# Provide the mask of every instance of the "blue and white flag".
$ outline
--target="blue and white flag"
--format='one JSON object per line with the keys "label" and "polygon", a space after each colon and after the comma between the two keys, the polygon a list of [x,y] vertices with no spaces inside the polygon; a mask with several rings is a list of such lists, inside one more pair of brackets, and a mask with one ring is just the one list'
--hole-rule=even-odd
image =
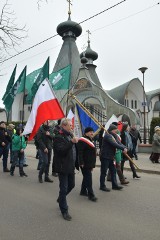
{"label": "blue and white flag", "polygon": [[80,125],[81,123],[82,134],[83,134],[86,127],[92,127],[95,133],[100,127],[96,124],[98,123],[95,123],[93,119],[89,116],[87,114],[80,106],[76,104],[77,111],[79,119]]}

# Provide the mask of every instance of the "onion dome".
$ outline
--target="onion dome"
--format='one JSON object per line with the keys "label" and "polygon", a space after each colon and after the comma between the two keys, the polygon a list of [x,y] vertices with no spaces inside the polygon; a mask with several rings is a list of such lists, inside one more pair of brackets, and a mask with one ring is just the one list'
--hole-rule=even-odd
{"label": "onion dome", "polygon": [[83,65],[87,65],[85,64],[89,61],[88,60],[87,58],[83,56],[82,58],[81,56],[81,62]]}
{"label": "onion dome", "polygon": [[69,19],[67,21],[60,23],[57,27],[57,33],[62,37],[64,37],[68,35],[70,36],[72,35],[68,33],[73,33],[73,37],[77,37],[81,35],[82,31],[82,30],[81,26],[77,23],[71,20],[69,16]]}
{"label": "onion dome", "polygon": [[90,45],[90,41],[88,41],[88,46],[85,52],[83,52],[80,54],[80,58],[84,57],[85,56],[88,60],[92,59],[90,60],[94,61],[98,58],[98,54],[94,51],[91,49]]}

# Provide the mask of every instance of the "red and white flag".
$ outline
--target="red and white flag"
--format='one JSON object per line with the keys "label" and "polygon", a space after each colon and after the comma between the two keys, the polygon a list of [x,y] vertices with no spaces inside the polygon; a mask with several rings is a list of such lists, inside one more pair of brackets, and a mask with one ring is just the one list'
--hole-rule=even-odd
{"label": "red and white flag", "polygon": [[75,115],[73,113],[71,109],[70,109],[68,114],[67,117],[69,120],[70,118],[72,122],[72,126],[74,130],[74,119]]}
{"label": "red and white flag", "polygon": [[30,134],[29,140],[32,140],[42,123],[48,120],[57,120],[65,117],[65,116],[57,99],[52,89],[51,88],[49,83],[47,79],[45,79],[40,85],[36,94],[34,100],[32,107],[32,111],[31,111],[30,115],[23,132],[23,135]]}

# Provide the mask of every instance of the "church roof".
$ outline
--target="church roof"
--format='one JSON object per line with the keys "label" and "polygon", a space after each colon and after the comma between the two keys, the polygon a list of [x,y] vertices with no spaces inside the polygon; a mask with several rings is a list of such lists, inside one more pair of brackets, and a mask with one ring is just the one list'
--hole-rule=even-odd
{"label": "church roof", "polygon": [[98,60],[98,54],[94,51],[91,49],[90,44],[90,40],[88,40],[88,46],[86,50],[80,54],[80,58],[83,59],[81,58],[85,56],[88,60],[88,63],[87,61],[86,65],[88,69],[92,80],[97,86],[102,87],[102,86],[99,79],[95,69],[96,69],[96,65],[93,64],[93,60],[94,62],[97,58]]}
{"label": "church roof", "polygon": [[160,95],[160,88],[158,89],[157,89],[150,91],[146,93],[148,104],[150,104],[150,102],[152,99],[154,97],[158,95]]}
{"label": "church roof", "polygon": [[76,37],[77,37],[81,34],[82,30],[81,26],[74,22],[69,19],[69,20],[58,25],[57,30],[58,34],[62,37],[64,41],[63,43],[57,59],[55,65],[53,69],[53,72],[57,71],[65,67],[70,64],[72,65],[71,72],[70,87],[73,85],[77,78],[79,69],[81,65],[80,61],[79,52],[76,43]]}
{"label": "church roof", "polygon": [[160,112],[160,101],[156,101],[158,102],[155,102],[154,106],[153,111],[156,111]]}
{"label": "church roof", "polygon": [[127,89],[132,81],[139,80],[138,78],[135,78],[117,87],[110,90],[106,90],[106,91],[112,98],[116,100],[120,103],[124,105],[125,94],[127,90]]}

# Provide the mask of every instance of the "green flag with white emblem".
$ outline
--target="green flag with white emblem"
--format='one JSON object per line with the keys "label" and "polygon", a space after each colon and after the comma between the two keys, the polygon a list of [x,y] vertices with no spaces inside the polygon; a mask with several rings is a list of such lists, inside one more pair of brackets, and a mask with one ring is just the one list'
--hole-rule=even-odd
{"label": "green flag with white emblem", "polygon": [[26,73],[26,66],[21,73],[19,77],[15,83],[9,91],[9,92],[5,99],[3,103],[4,103],[7,113],[8,112],[11,110],[12,105],[14,101],[14,99],[17,94],[25,91],[25,87]]}
{"label": "green flag with white emblem", "polygon": [[38,75],[34,81],[32,87],[31,85],[31,89],[29,93],[28,91],[28,95],[26,99],[26,103],[31,104],[32,104],[33,99],[39,87],[43,80],[47,78],[48,80],[49,78],[49,56],[45,63],[43,67],[40,70]]}
{"label": "green flag with white emblem", "polygon": [[56,90],[65,90],[69,89],[70,80],[71,66],[72,65],[68,65],[68,66],[64,68],[59,70],[59,71],[51,73],[49,77],[49,80],[51,84],[53,89]]}
{"label": "green flag with white emblem", "polygon": [[31,89],[34,83],[35,83],[38,76],[40,73],[41,69],[42,68],[38,69],[32,72],[26,76],[26,83],[25,88],[27,93],[27,97],[25,103],[28,104],[32,104],[32,94]]}

